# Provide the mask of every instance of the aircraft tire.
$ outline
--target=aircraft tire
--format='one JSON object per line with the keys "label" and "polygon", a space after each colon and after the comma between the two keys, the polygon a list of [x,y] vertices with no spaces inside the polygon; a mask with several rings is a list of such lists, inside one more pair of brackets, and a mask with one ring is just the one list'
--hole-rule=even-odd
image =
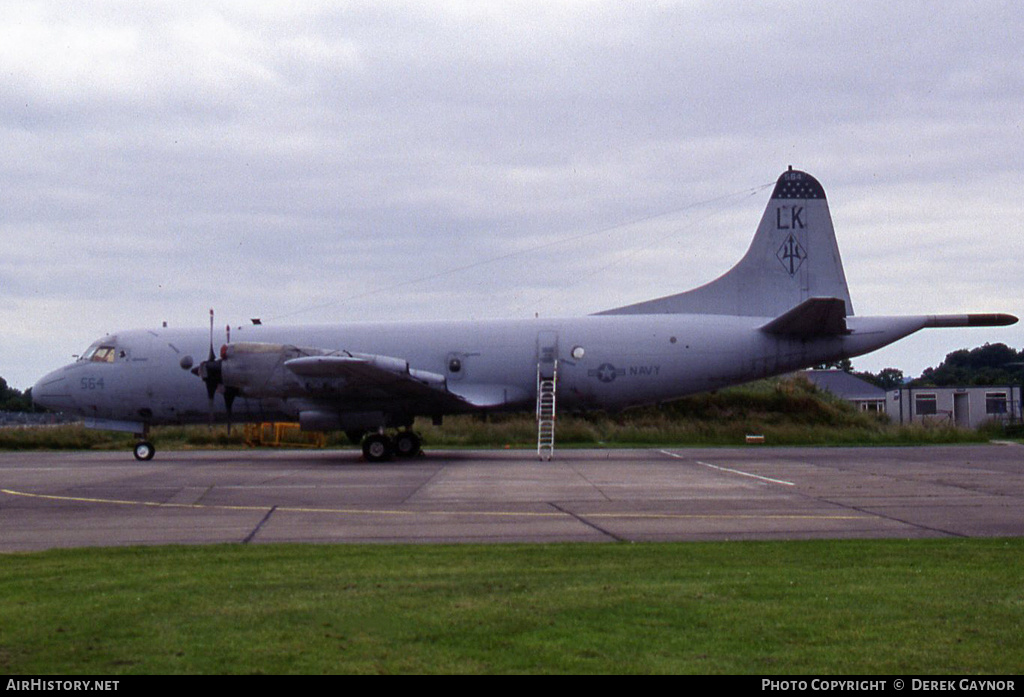
{"label": "aircraft tire", "polygon": [[141,441],[135,445],[133,452],[135,458],[140,461],[150,461],[154,456],[156,451],[152,443],[147,441]]}
{"label": "aircraft tire", "polygon": [[418,435],[411,431],[402,431],[396,435],[393,441],[395,455],[402,458],[414,457],[420,454],[422,442]]}
{"label": "aircraft tire", "polygon": [[363,439],[362,444],[362,450],[365,459],[370,462],[380,462],[390,460],[393,454],[393,445],[390,438],[382,434],[370,434]]}

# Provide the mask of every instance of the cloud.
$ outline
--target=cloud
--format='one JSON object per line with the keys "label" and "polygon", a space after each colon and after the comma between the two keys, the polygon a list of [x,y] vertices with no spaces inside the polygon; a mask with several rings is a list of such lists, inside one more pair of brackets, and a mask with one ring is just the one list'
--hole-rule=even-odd
{"label": "cloud", "polygon": [[[828,3],[435,2],[223,3],[18,3],[7,9],[0,31],[0,133],[6,148],[0,167],[0,233],[10,251],[0,263],[1,321],[11,329],[0,374],[21,388],[102,331],[168,321],[201,326],[210,304],[224,317],[274,316],[303,321],[434,316],[523,316],[591,311],[693,286],[725,270],[745,249],[767,198],[745,196],[792,164],[817,176],[828,190],[857,309],[890,314],[969,308],[1018,311],[1021,285],[1010,268],[1019,261],[1023,72],[1016,47],[1024,20],[1010,3]],[[908,373],[942,359],[914,356],[901,365]]]}

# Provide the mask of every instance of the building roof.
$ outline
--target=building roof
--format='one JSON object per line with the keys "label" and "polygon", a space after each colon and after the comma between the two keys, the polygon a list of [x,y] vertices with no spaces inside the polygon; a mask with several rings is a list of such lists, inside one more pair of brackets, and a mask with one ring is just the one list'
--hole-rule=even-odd
{"label": "building roof", "polygon": [[839,370],[810,370],[799,373],[818,387],[838,397],[848,400],[884,400],[887,394],[886,390],[849,373]]}

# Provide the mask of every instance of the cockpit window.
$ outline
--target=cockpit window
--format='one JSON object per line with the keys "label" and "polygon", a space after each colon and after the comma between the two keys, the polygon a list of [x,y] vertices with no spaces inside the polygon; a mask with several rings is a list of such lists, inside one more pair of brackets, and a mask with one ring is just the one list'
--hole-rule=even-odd
{"label": "cockpit window", "polygon": [[116,355],[116,351],[114,346],[106,345],[97,345],[89,348],[82,358],[84,361],[104,363],[113,363]]}

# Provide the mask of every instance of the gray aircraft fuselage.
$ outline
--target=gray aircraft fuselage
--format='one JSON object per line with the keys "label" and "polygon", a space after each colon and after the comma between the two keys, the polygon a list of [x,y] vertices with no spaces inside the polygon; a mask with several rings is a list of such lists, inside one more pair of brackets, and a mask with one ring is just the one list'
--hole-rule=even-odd
{"label": "gray aircraft fuselage", "polygon": [[[329,326],[282,327],[256,326],[232,330],[237,340],[292,344],[391,356],[403,356],[415,368],[445,375],[449,391],[474,395],[493,390],[488,409],[531,409],[535,397],[539,347],[554,344],[557,353],[559,406],[565,409],[617,409],[663,401],[869,352],[926,326],[926,317],[849,318],[850,335],[810,340],[779,338],[758,330],[772,318],[733,317],[710,315],[632,315],[628,316],[592,316],[555,320],[517,320],[360,323]],[[99,341],[116,349],[113,362],[77,361],[43,377],[32,391],[39,402],[93,419],[143,423],[206,423],[210,418],[206,394],[197,378],[181,365],[183,358],[197,364],[207,354],[209,338],[204,330],[158,329],[121,332]],[[240,420],[295,419],[297,407],[279,398],[240,399],[234,404],[234,417]],[[222,400],[215,401],[215,418],[223,421],[227,414]],[[362,404],[358,411],[375,410],[378,405]]]}

